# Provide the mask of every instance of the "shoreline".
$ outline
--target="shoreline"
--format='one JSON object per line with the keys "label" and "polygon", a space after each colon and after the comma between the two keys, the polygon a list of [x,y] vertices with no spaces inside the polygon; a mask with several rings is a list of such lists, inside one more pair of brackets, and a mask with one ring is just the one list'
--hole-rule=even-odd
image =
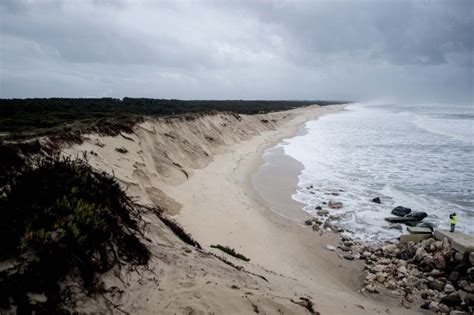
{"label": "shoreline", "polygon": [[[249,140],[233,145],[224,153],[216,155],[211,163],[202,169],[195,170],[193,176],[183,184],[163,186],[164,192],[183,206],[174,218],[206,248],[213,244],[220,244],[230,246],[251,259],[251,264],[255,264],[293,280],[292,287],[287,289],[294,293],[303,291],[305,295],[312,296],[317,308],[324,313],[352,314],[385,312],[387,308],[394,314],[420,313],[413,310],[401,309],[394,298],[381,295],[369,297],[357,291],[362,287],[363,264],[356,261],[350,262],[339,258],[337,253],[325,250],[327,243],[336,247],[340,236],[335,233],[326,233],[320,236],[304,225],[304,218],[312,217],[301,210],[301,221],[294,221],[274,212],[253,187],[252,176],[264,162],[263,154],[266,150],[275,146],[284,139],[294,136],[306,121],[316,119],[322,115],[342,110],[344,106],[336,105],[326,107],[312,107],[294,110],[295,118],[276,130],[263,132]],[[332,302],[336,296],[341,302],[336,305]],[[365,306],[363,311],[359,305]]]}

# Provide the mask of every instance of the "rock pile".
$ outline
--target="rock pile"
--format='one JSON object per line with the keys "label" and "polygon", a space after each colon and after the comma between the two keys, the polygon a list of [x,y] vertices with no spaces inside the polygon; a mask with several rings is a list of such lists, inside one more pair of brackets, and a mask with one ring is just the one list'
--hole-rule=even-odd
{"label": "rock pile", "polygon": [[[420,300],[422,308],[445,314],[471,314],[474,310],[474,253],[464,255],[452,249],[451,245],[447,239],[440,241],[430,238],[416,244],[412,242],[405,244],[386,244],[378,247],[362,245],[355,246],[351,249],[352,257],[365,260],[366,277],[363,290],[372,293],[386,292],[400,297],[400,304],[408,308],[414,302]],[[348,242],[341,239],[344,246]]]}

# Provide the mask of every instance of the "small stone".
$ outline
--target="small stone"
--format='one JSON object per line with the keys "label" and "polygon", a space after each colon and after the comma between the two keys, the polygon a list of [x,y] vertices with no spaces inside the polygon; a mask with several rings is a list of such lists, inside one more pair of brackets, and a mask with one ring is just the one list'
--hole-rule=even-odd
{"label": "small stone", "polygon": [[333,251],[337,250],[336,249],[336,247],[330,245],[326,245],[326,250]]}
{"label": "small stone", "polygon": [[354,257],[352,255],[348,254],[347,254],[343,256],[345,258],[343,259],[350,260],[354,260]]}
{"label": "small stone", "polygon": [[305,224],[308,225],[312,225],[314,223],[313,219],[307,219],[309,220],[305,220]]}
{"label": "small stone", "polygon": [[424,247],[419,247],[416,251],[414,259],[418,261],[419,261],[424,257],[428,255],[428,254],[425,249]]}
{"label": "small stone", "polygon": [[328,210],[323,210],[325,209],[317,211],[317,214],[320,216],[326,216],[330,213],[329,212]]}
{"label": "small stone", "polygon": [[322,207],[321,206],[317,206],[316,205],[315,210],[322,210]]}
{"label": "small stone", "polygon": [[448,280],[454,282],[458,280],[460,275],[458,271],[455,271],[451,272],[448,278]]}
{"label": "small stone", "polygon": [[329,207],[333,209],[338,209],[343,207],[343,206],[342,202],[340,202],[330,201],[328,204]]}
{"label": "small stone", "polygon": [[440,312],[445,314],[449,313],[450,309],[447,305],[441,303],[438,305],[439,309]]}
{"label": "small stone", "polygon": [[472,266],[473,264],[474,266],[474,252],[471,252],[469,255],[469,260]]}
{"label": "small stone", "polygon": [[370,284],[366,286],[365,287],[365,288],[368,292],[373,293],[379,293],[379,291],[377,289],[375,284]]}
{"label": "small stone", "polygon": [[434,301],[431,301],[429,305],[428,306],[429,310],[433,311],[434,312],[438,312],[439,310],[439,303]]}
{"label": "small stone", "polygon": [[312,226],[312,230],[315,231],[319,231],[320,230],[320,226],[316,224]]}
{"label": "small stone", "polygon": [[456,252],[454,256],[455,260],[459,262],[463,260],[463,254],[459,253],[461,252]]}
{"label": "small stone", "polygon": [[445,283],[438,279],[436,279],[428,283],[428,287],[435,290],[439,291],[443,291],[444,289]]}
{"label": "small stone", "polygon": [[456,291],[454,287],[450,284],[448,284],[450,283],[446,284],[443,291],[446,293],[451,293],[455,291]]}
{"label": "small stone", "polygon": [[371,201],[375,203],[381,204],[381,201],[379,197],[376,197],[371,200]]}

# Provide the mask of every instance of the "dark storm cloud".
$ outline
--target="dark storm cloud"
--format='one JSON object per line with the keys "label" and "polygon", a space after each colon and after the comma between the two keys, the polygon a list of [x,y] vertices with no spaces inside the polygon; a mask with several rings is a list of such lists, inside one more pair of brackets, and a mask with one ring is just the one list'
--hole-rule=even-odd
{"label": "dark storm cloud", "polygon": [[442,102],[451,101],[472,103],[473,75],[473,3],[469,1],[237,1],[174,2],[94,0],[89,1],[0,1],[1,26],[0,97],[63,96],[135,96],[189,98],[290,99],[327,98],[367,100],[377,98],[403,101]]}

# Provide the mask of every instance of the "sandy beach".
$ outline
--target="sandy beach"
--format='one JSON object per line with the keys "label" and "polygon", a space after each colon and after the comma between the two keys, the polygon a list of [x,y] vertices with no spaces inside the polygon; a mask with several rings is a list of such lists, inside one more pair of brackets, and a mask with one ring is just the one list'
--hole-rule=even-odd
{"label": "sandy beach", "polygon": [[194,175],[187,181],[179,185],[169,185],[164,190],[166,194],[181,204],[182,208],[175,217],[193,236],[206,247],[215,244],[223,244],[231,247],[251,258],[251,262],[294,280],[293,287],[288,287],[288,291],[300,292],[313,297],[317,309],[324,314],[390,313],[395,314],[408,314],[410,310],[400,308],[395,299],[378,297],[384,301],[377,301],[358,292],[361,286],[360,280],[362,264],[355,262],[348,262],[338,257],[336,253],[325,250],[326,244],[337,244],[338,238],[337,234],[325,234],[321,236],[301,224],[308,215],[302,211],[300,205],[289,198],[296,185],[300,166],[294,161],[278,161],[290,169],[280,171],[284,178],[273,178],[269,176],[265,185],[265,177],[260,176],[258,185],[266,187],[264,193],[267,200],[275,199],[275,204],[285,203],[276,209],[280,214],[275,213],[254,188],[252,177],[260,168],[263,162],[262,155],[265,150],[274,146],[283,139],[294,135],[305,121],[342,110],[344,106],[330,106],[326,107],[313,107],[297,110],[297,115],[283,126],[273,131],[266,131],[251,139],[234,145],[225,153],[216,155],[211,163],[202,169],[195,170]]}
{"label": "sandy beach", "polygon": [[[239,314],[257,310],[266,313],[307,313],[308,309],[294,302],[306,298],[314,302],[314,309],[324,314],[403,314],[420,313],[419,309],[407,309],[400,306],[397,297],[361,292],[364,276],[362,260],[349,261],[341,258],[336,251],[327,251],[326,245],[338,246],[340,234],[326,232],[321,235],[303,223],[310,216],[301,210],[303,206],[290,198],[296,188],[302,165],[282,153],[281,148],[273,148],[282,141],[304,131],[304,123],[324,115],[336,113],[344,109],[343,105],[323,106],[314,105],[293,110],[254,115],[218,114],[197,114],[191,117],[162,118],[146,121],[136,126],[132,134],[113,136],[88,135],[83,143],[63,149],[63,154],[75,157],[89,153],[88,162],[95,168],[114,175],[132,198],[143,205],[159,207],[172,217],[203,247],[203,251],[184,245],[157,219],[149,216],[145,217],[148,227],[145,237],[153,254],[149,266],[159,275],[159,288],[154,282],[144,281],[138,287],[135,282],[126,283],[124,289],[133,293],[133,298],[118,301],[125,309],[141,314],[206,312]],[[241,261],[209,246],[218,244],[228,246],[249,258],[250,262]],[[217,259],[213,254],[228,260],[246,271],[237,271]],[[116,148],[125,149],[127,153],[117,154]],[[263,153],[269,149],[264,161]]]}

